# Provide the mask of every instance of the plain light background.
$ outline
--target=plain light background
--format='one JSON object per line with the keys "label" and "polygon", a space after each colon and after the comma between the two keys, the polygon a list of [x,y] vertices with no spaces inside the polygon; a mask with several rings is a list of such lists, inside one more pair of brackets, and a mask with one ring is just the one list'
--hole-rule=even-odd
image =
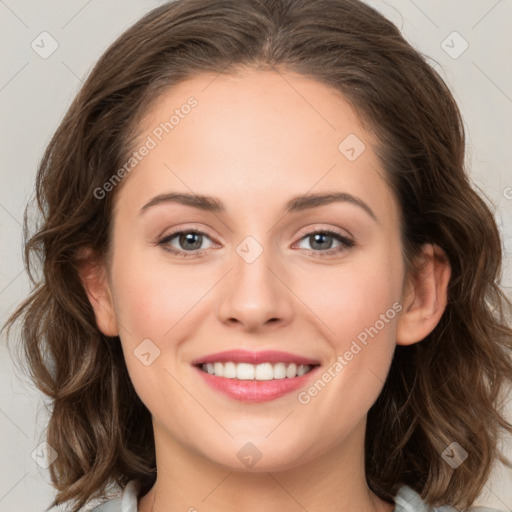
{"label": "plain light background", "polygon": [[[0,265],[0,323],[4,323],[14,308],[29,292],[28,279],[23,270],[21,228],[25,204],[32,197],[36,170],[44,149],[84,79],[105,49],[127,28],[149,10],[162,3],[154,0],[69,0],[65,2],[53,0],[0,0],[0,45],[4,49],[0,72],[1,140],[0,223],[2,246]],[[394,22],[410,42],[425,55],[451,88],[462,111],[467,131],[468,168],[474,182],[483,189],[493,204],[502,233],[506,255],[502,284],[510,298],[512,291],[512,0],[391,0],[387,1],[367,1]],[[43,440],[47,413],[42,395],[15,371],[3,334],[0,349],[0,512],[43,512],[53,497],[48,472],[36,463],[38,447]],[[499,464],[478,503],[512,511],[512,472]],[[506,438],[503,443],[506,455],[512,458],[512,439]],[[512,421],[512,407],[509,399],[508,416]]]}

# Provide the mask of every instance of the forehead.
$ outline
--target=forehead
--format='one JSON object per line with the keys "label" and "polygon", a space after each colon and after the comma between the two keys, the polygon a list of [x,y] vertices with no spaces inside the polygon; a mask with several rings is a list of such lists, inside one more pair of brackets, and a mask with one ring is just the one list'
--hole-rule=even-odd
{"label": "forehead", "polygon": [[[170,120],[170,125],[164,133],[183,131],[183,125],[192,125],[197,134],[202,126],[209,128],[204,121],[217,121],[215,134],[227,129],[231,138],[238,134],[238,140],[248,134],[258,133],[261,139],[275,139],[281,133],[282,139],[294,137],[311,137],[315,132],[331,133],[334,144],[344,130],[351,129],[362,134],[364,130],[355,112],[339,91],[316,80],[293,72],[244,69],[232,74],[201,74],[178,84],[164,92],[152,102],[150,109],[145,113],[139,126],[141,135],[151,133]],[[186,105],[192,101],[198,104],[191,108]],[[181,122],[188,118],[187,123]]]}
{"label": "forehead", "polygon": [[392,198],[379,163],[372,149],[376,141],[363,127],[355,111],[339,92],[331,87],[304,76],[286,72],[246,70],[232,75],[203,74],[185,81],[166,91],[155,100],[140,122],[136,149],[145,145],[152,146],[127,179],[131,196],[162,193],[166,189],[221,196],[254,201],[254,205],[282,193],[282,202],[290,195],[326,189],[335,189],[364,196],[368,199],[372,196],[377,209],[390,209]]}

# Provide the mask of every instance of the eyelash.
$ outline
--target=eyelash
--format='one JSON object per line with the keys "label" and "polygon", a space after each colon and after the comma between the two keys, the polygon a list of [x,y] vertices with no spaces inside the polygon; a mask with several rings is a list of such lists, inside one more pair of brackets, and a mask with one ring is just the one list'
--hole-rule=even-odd
{"label": "eyelash", "polygon": [[[326,229],[324,230],[317,230],[307,233],[300,238],[300,240],[319,234],[327,235],[331,236],[343,244],[342,246],[337,248],[320,251],[312,249],[304,249],[310,252],[322,254],[318,257],[324,257],[339,253],[355,246],[355,242],[335,231]],[[182,228],[174,231],[157,242],[157,245],[162,247],[165,251],[177,256],[186,258],[195,256],[202,251],[209,250],[207,249],[203,250],[185,251],[175,249],[168,245],[169,242],[178,235],[185,233],[191,233],[205,236],[210,238],[206,233],[196,230],[188,228]]]}

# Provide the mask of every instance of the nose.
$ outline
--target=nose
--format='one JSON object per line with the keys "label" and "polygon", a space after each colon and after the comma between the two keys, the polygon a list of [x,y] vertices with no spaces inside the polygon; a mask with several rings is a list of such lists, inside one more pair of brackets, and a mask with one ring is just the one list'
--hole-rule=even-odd
{"label": "nose", "polygon": [[287,284],[286,272],[276,258],[272,257],[271,250],[264,249],[258,257],[253,261],[245,256],[242,252],[233,254],[234,267],[224,280],[222,288],[220,289],[221,299],[218,311],[220,321],[227,324],[234,324],[245,331],[258,331],[262,329],[282,327],[291,321],[294,313],[293,302],[293,294]]}

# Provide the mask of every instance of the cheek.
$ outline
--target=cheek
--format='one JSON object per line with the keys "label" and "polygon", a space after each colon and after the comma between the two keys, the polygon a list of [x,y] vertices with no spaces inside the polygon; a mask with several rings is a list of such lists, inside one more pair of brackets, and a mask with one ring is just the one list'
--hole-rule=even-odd
{"label": "cheek", "polygon": [[[318,416],[332,417],[333,421],[312,426],[318,436],[328,439],[337,439],[344,436],[368,411],[379,395],[386,380],[395,348],[397,319],[401,309],[400,292],[401,267],[399,258],[392,267],[386,258],[376,258],[373,264],[368,261],[363,265],[346,266],[325,279],[326,286],[309,297],[317,303],[313,309],[321,320],[321,334],[330,345],[332,352],[329,362],[318,379],[300,395],[300,404],[312,404]],[[331,411],[343,411],[346,419],[334,418]]]}
{"label": "cheek", "polygon": [[116,293],[116,315],[121,326],[120,335],[126,365],[132,382],[139,397],[152,413],[161,409],[163,395],[178,400],[183,394],[170,375],[174,373],[173,362],[178,346],[178,341],[183,329],[190,329],[190,320],[194,318],[191,309],[204,293],[204,287],[197,290],[183,272],[170,272],[152,265],[130,265],[127,259],[122,268],[118,266]]}
{"label": "cheek", "polygon": [[192,335],[209,311],[204,308],[205,296],[219,278],[212,269],[196,266],[193,272],[184,265],[172,265],[162,256],[153,259],[146,253],[126,250],[123,258],[119,258],[113,263],[112,274],[115,293],[116,317],[120,326],[120,335],[126,364],[132,381],[140,397],[150,410],[159,404],[152,404],[156,388],[167,394],[174,381],[166,371],[175,372],[175,359],[180,357],[180,340]]}
{"label": "cheek", "polygon": [[321,279],[312,275],[303,280],[302,296],[317,319],[315,324],[321,328],[320,336],[328,341],[332,353],[330,357],[331,367],[338,360],[337,373],[333,367],[332,372],[340,376],[333,387],[358,385],[360,390],[368,388],[367,378],[377,386],[372,392],[378,394],[379,387],[385,380],[396,343],[396,329],[398,317],[402,307],[400,303],[403,274],[403,264],[400,251],[400,246],[397,242],[396,246],[392,244],[379,251],[368,251],[364,257],[347,259],[346,264],[324,270]]}
{"label": "cheek", "polygon": [[210,272],[194,270],[192,275],[185,265],[172,265],[161,255],[157,258],[148,257],[147,252],[153,257],[157,250],[153,249],[151,251],[136,251],[119,260],[113,276],[115,280],[114,285],[116,292],[116,315],[128,337],[135,343],[140,338],[152,338],[157,343],[169,337],[169,333],[198,303],[214,282]]}
{"label": "cheek", "polygon": [[380,320],[383,314],[387,324],[395,322],[397,306],[393,310],[393,304],[399,302],[401,295],[401,265],[390,266],[377,262],[357,262],[335,268],[331,268],[320,277],[314,274],[307,278],[307,282],[303,281],[301,295],[316,315],[325,322],[327,331],[332,334],[327,337],[342,340],[351,339]]}

